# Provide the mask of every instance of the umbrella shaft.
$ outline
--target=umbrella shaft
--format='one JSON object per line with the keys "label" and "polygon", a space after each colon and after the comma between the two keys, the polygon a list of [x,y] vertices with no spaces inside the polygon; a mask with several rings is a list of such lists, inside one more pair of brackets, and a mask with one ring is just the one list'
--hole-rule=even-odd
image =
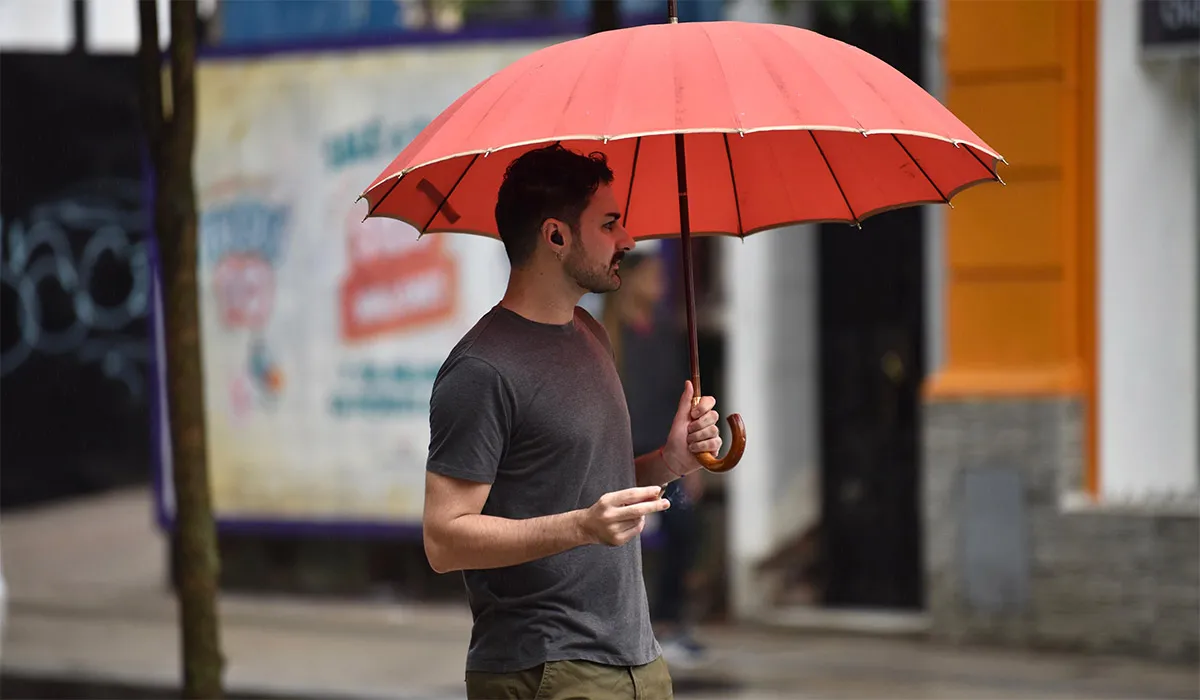
{"label": "umbrella shaft", "polygon": [[679,206],[683,272],[691,371],[694,397],[699,398],[701,394],[695,297],[693,271],[693,248],[690,228],[684,140],[684,134],[675,134],[676,161],[679,196]]}

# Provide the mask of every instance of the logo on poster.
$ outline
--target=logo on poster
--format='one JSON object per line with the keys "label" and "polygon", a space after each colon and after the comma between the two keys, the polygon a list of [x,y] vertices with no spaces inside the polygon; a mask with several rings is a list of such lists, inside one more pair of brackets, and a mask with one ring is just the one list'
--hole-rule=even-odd
{"label": "logo on poster", "polygon": [[207,192],[214,200],[200,215],[203,264],[211,270],[211,285],[221,326],[229,331],[248,330],[251,335],[244,372],[235,377],[229,390],[234,411],[239,414],[249,409],[256,398],[260,404],[277,398],[284,386],[284,373],[276,362],[262,334],[273,312],[276,293],[276,270],[280,264],[290,221],[290,204],[276,202],[260,193],[266,188],[242,181],[229,181],[216,184]]}
{"label": "logo on poster", "polygon": [[352,212],[347,225],[348,271],[341,285],[341,328],[343,340],[351,343],[402,332],[451,318],[455,314],[457,299],[458,271],[456,262],[446,249],[440,235],[418,241],[413,229],[377,219],[362,221]]}

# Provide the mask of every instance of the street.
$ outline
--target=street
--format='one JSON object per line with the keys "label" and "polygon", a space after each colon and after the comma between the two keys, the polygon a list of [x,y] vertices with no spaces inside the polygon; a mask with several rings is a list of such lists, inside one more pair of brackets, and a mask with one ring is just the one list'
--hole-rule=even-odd
{"label": "street", "polygon": [[[145,697],[170,692],[178,678],[178,637],[174,600],[164,588],[162,545],[152,529],[147,492],[134,490],[7,517],[0,529],[10,600],[2,669],[8,681],[35,678],[122,684],[129,698],[138,687],[148,689]],[[697,699],[850,698],[937,699],[1197,698],[1199,694],[1196,668],[1160,665],[1128,659],[943,646],[909,638],[842,635],[735,627],[705,627],[699,633],[712,650],[713,662],[698,672],[675,672],[677,696]],[[469,616],[463,607],[361,602],[319,602],[282,598],[226,595],[222,601],[222,640],[227,657],[226,686],[231,697],[444,699],[462,697],[461,666],[469,633]]]}

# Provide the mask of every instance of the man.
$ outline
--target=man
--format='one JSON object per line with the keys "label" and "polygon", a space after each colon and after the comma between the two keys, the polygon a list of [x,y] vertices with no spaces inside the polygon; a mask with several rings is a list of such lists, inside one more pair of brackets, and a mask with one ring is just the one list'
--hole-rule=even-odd
{"label": "man", "polygon": [[556,145],[531,151],[510,163],[497,197],[496,222],[512,267],[506,294],[453,348],[435,380],[430,407],[431,440],[426,477],[423,542],[431,566],[438,572],[463,571],[474,622],[466,663],[467,698],[672,698],[671,680],[650,624],[638,537],[648,515],[669,508],[661,487],[700,468],[694,454],[721,449],[713,398],[705,397],[693,407],[690,382],[685,383],[674,419],[660,449],[635,457],[623,391],[605,328],[576,305],[586,292],[610,292],[620,287],[620,260],[635,243],[624,227],[612,187],[613,174],[601,155],[585,157]]}

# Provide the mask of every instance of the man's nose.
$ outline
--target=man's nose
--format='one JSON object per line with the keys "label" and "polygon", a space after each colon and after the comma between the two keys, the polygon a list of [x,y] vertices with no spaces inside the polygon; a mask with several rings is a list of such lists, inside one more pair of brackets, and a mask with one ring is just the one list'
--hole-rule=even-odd
{"label": "man's nose", "polygon": [[636,242],[628,230],[621,226],[620,231],[622,237],[619,242],[621,248],[626,251],[634,250]]}

